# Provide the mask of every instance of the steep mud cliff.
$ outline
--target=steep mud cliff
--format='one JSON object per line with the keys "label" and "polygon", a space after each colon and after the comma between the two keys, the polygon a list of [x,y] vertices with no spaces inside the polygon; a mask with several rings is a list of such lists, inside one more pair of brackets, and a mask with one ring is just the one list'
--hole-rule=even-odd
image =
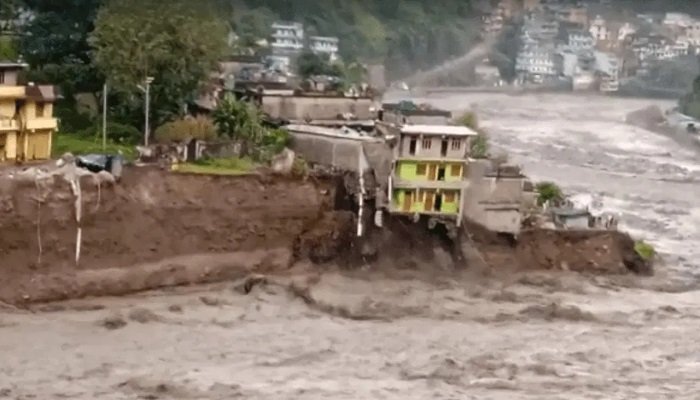
{"label": "steep mud cliff", "polygon": [[[118,185],[98,185],[89,177],[82,178],[81,259],[76,263],[77,227],[74,195],[68,182],[57,176],[46,186],[5,176],[0,177],[0,249],[2,269],[0,276],[0,301],[13,304],[47,301],[89,296],[114,295],[168,286],[210,282],[239,278],[252,273],[284,273],[297,264],[350,268],[362,267],[448,271],[473,266],[472,260],[464,258],[459,243],[452,243],[444,232],[427,230],[424,224],[384,217],[384,228],[374,227],[371,212],[366,213],[366,234],[358,239],[356,233],[356,216],[343,178],[331,176],[302,179],[262,175],[227,177],[175,174],[152,168],[130,168]],[[627,270],[625,259],[633,249],[621,245],[617,234],[597,235],[571,249],[572,241],[557,233],[527,234],[517,247],[487,233],[473,240],[491,268],[517,268],[589,270],[620,273]]]}
{"label": "steep mud cliff", "polygon": [[[43,190],[32,183],[4,177],[0,181],[0,251],[3,272],[0,276],[0,299],[9,302],[20,300],[42,300],[136,290],[176,283],[186,283],[212,279],[207,276],[226,275],[227,263],[262,268],[264,263],[273,264],[271,268],[286,268],[292,261],[291,247],[297,237],[320,218],[323,212],[334,208],[334,182],[259,176],[233,177],[193,176],[166,173],[157,169],[129,168],[119,185],[99,188],[86,176],[82,182],[82,241],[80,263],[75,265],[76,225],[74,199],[69,183],[58,177]],[[99,282],[102,277],[130,270],[143,271],[140,279],[134,271],[127,277],[130,282],[115,290],[105,290]],[[94,279],[94,285],[84,281]]]}

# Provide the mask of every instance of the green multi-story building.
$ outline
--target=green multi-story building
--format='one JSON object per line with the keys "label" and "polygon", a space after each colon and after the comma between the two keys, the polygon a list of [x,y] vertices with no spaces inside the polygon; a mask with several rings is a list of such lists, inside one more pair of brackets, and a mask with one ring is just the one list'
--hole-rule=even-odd
{"label": "green multi-story building", "polygon": [[473,138],[478,134],[471,129],[461,126],[437,125],[405,125],[400,128],[398,142],[394,149],[393,168],[389,183],[390,212],[397,214],[424,215],[454,219],[459,226],[463,213],[463,199],[468,182],[467,175],[469,164],[469,151]]}

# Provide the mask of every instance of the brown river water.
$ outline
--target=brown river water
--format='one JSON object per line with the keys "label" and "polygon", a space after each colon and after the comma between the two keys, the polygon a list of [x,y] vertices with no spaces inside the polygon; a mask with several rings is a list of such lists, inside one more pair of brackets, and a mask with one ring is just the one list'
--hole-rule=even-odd
{"label": "brown river water", "polygon": [[244,294],[233,283],[146,293],[122,298],[99,298],[45,306],[32,311],[0,310],[0,399],[541,399],[696,399],[700,394],[700,300],[697,277],[700,212],[700,169],[696,152],[667,138],[623,124],[625,113],[659,102],[564,95],[529,95],[469,94],[431,97],[423,100],[454,110],[475,108],[496,149],[507,151],[533,178],[556,180],[579,200],[622,215],[622,227],[656,245],[665,261],[654,278],[582,276],[570,273],[535,272],[487,277],[466,273],[403,271],[390,274],[372,270],[350,273],[328,272],[311,284],[278,279]]}

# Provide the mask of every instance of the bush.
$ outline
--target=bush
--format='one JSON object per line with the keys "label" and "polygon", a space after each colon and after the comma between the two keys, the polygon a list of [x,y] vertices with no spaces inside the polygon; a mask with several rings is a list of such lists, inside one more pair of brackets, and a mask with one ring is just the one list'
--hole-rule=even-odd
{"label": "bush", "polygon": [[308,164],[305,159],[299,156],[296,156],[293,163],[291,173],[294,176],[303,177],[309,174],[309,168]]}
{"label": "bush", "polygon": [[536,190],[538,194],[537,202],[540,206],[544,204],[549,201],[552,202],[558,202],[563,200],[564,198],[563,192],[559,186],[554,183],[550,182],[541,182],[536,185]]}
{"label": "bush", "polygon": [[[110,121],[107,124],[107,139],[111,142],[121,144],[137,144],[141,142],[143,135],[141,131],[133,126]],[[102,134],[102,123],[90,126],[77,132],[77,135],[86,138],[101,138]]]}
{"label": "bush", "polygon": [[278,154],[283,150],[290,145],[291,141],[291,137],[286,130],[278,129],[274,129],[269,131],[263,136],[262,141],[262,146],[269,150],[274,154]]}
{"label": "bush", "polygon": [[212,120],[205,117],[199,117],[195,118],[187,118],[166,123],[157,128],[155,132],[155,140],[160,143],[166,143],[187,141],[193,139],[206,140],[210,140],[217,137],[217,132]]}
{"label": "bush", "polygon": [[458,118],[458,123],[473,130],[477,131],[479,130],[478,119],[477,114],[471,111],[467,111]]}
{"label": "bush", "polygon": [[635,252],[645,261],[650,261],[656,256],[656,252],[653,246],[643,241],[636,241],[634,248]]}
{"label": "bush", "polygon": [[489,149],[488,138],[485,134],[481,134],[477,135],[471,143],[470,156],[474,158],[488,158]]}

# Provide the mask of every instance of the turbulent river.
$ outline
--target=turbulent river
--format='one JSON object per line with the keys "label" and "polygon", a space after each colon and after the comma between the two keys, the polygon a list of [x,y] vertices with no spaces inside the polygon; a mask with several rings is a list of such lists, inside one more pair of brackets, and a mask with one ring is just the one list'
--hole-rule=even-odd
{"label": "turbulent river", "polygon": [[0,398],[151,399],[620,399],[696,399],[700,390],[700,296],[697,291],[700,208],[700,167],[695,149],[685,148],[670,139],[625,125],[624,116],[655,101],[543,94],[515,96],[477,93],[465,95],[441,95],[417,100],[454,110],[475,109],[495,148],[506,152],[536,180],[554,180],[581,200],[621,214],[621,227],[654,244],[666,260],[654,278],[604,278],[565,273],[531,273],[509,277],[454,276],[447,272],[406,271],[389,275],[380,271],[361,271],[351,274],[329,272],[316,279],[305,294],[289,289],[290,283],[284,280],[259,287],[246,296],[226,284],[205,288],[181,289],[117,299],[97,299],[58,305],[38,313],[8,312],[0,315]]}

